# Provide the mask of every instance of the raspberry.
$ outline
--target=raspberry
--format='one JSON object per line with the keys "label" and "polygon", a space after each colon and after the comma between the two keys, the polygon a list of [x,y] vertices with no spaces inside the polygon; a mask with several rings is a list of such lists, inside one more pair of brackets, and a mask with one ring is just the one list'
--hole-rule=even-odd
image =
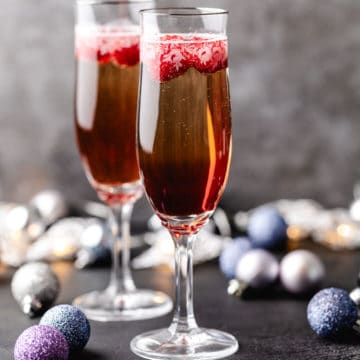
{"label": "raspberry", "polygon": [[93,60],[97,60],[100,64],[104,64],[108,63],[111,59],[111,55],[110,53],[106,53],[102,54],[99,50],[95,53],[97,54],[96,58],[89,58],[87,59]]}
{"label": "raspberry", "polygon": [[105,27],[91,28],[89,29],[80,27],[76,29],[75,46],[75,54],[78,59],[83,59],[96,61],[100,64],[106,64],[112,61],[115,65],[122,66],[131,66],[136,65],[139,61],[139,34],[134,28],[126,29],[128,28]]}
{"label": "raspberry", "polygon": [[193,67],[202,73],[212,73],[227,67],[227,39],[208,34],[188,37],[182,35],[174,34],[161,35],[158,39],[143,40],[141,46],[141,55],[143,63],[146,65],[151,76],[155,80],[163,82],[170,80],[186,72],[188,68]]}
{"label": "raspberry", "polygon": [[113,52],[112,56],[114,63],[120,66],[129,66],[136,65],[139,61],[139,46],[140,45],[136,44],[126,48],[125,47],[120,49]]}

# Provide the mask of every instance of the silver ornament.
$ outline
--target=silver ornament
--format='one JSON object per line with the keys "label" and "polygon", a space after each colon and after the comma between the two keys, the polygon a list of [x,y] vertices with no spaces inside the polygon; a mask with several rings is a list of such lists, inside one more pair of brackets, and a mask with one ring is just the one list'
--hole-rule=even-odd
{"label": "silver ornament", "polygon": [[98,221],[88,226],[83,232],[80,239],[81,247],[78,251],[76,255],[75,268],[82,269],[94,265],[102,263],[109,263],[111,258],[110,249],[111,248],[112,236],[109,228],[102,222]]}
{"label": "silver ornament", "polygon": [[27,261],[51,261],[60,259],[65,260],[73,259],[81,246],[81,239],[84,232],[88,227],[99,222],[99,220],[92,218],[68,217],[60,220],[55,223],[33,244],[29,247],[27,254]]}
{"label": "silver ornament", "polygon": [[216,226],[220,235],[226,237],[231,237],[232,233],[231,226],[228,216],[223,208],[217,207],[212,217],[212,220]]}
{"label": "silver ornament", "polygon": [[314,289],[319,286],[325,275],[325,268],[321,260],[312,252],[305,250],[296,250],[286,255],[282,260],[280,266],[280,278],[283,285],[289,292],[296,294],[306,293]]}
{"label": "silver ornament", "polygon": [[30,202],[30,206],[36,210],[43,221],[47,225],[48,225],[54,222],[67,214],[68,210],[67,205],[63,196],[59,191],[55,190],[45,190],[40,192],[33,197]]}
{"label": "silver ornament", "polygon": [[42,313],[52,305],[59,293],[60,287],[58,278],[49,265],[39,262],[35,262],[24,265],[16,271],[12,279],[11,286],[12,295],[18,303],[23,312],[30,317],[33,317]]}
{"label": "silver ornament", "polygon": [[278,276],[279,272],[279,265],[277,259],[269,252],[265,250],[261,249],[255,249],[247,252],[244,256],[240,258],[236,268],[236,278],[240,281],[255,289],[265,288],[275,282]]}
{"label": "silver ornament", "polygon": [[360,288],[358,287],[354,289],[350,292],[350,298],[355,302],[358,307],[360,307]]}
{"label": "silver ornament", "polygon": [[97,246],[91,247],[86,247],[82,248],[78,251],[76,256],[76,260],[74,264],[76,268],[81,269],[97,265],[103,265],[111,263],[111,252],[109,248],[101,244]]}
{"label": "silver ornament", "polygon": [[360,221],[360,199],[355,199],[350,206],[349,212],[352,219],[356,221]]}
{"label": "silver ornament", "polygon": [[91,248],[101,245],[99,244],[107,245],[111,245],[110,239],[111,237],[111,233],[109,227],[107,227],[102,223],[100,221],[96,221],[85,228],[81,235],[80,240],[81,247],[87,247]]}
{"label": "silver ornament", "polygon": [[26,259],[26,254],[29,247],[34,240],[44,232],[45,228],[38,216],[30,207],[18,204],[9,204],[8,206],[4,205],[5,206],[0,205],[0,214],[1,218],[0,225],[0,237],[1,259],[5,264],[17,267],[24,263]]}

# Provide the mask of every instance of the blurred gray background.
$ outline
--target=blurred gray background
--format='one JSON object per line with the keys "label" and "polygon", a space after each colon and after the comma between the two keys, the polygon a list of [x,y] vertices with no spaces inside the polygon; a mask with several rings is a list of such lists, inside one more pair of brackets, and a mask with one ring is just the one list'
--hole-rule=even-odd
{"label": "blurred gray background", "polygon": [[[230,211],[247,208],[273,199],[306,197],[315,199],[327,206],[346,206],[351,201],[353,184],[360,176],[358,169],[360,162],[360,1],[356,0],[231,0],[205,1],[162,1],[162,5],[192,5],[221,6],[229,9],[230,63],[234,140],[233,162],[228,186],[221,205]],[[74,72],[73,49],[73,0],[3,0],[0,13],[0,200],[26,201],[38,191],[47,188],[58,188],[70,199],[96,199],[95,194],[86,181],[75,146],[73,130],[73,94]],[[146,212],[144,199],[139,207]]]}

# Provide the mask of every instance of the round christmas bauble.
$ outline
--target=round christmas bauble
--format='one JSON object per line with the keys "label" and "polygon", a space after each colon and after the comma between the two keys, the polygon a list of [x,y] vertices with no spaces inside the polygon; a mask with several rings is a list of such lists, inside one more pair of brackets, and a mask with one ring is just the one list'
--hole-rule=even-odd
{"label": "round christmas bauble", "polygon": [[44,223],[48,225],[54,222],[60,218],[66,215],[67,211],[68,211],[66,202],[63,195],[57,190],[48,189],[40,192],[35,195],[30,201],[30,206],[36,210]]}
{"label": "round christmas bauble", "polygon": [[273,249],[282,247],[285,243],[287,237],[286,233],[287,229],[287,225],[284,219],[278,211],[274,208],[268,206],[264,207],[261,207],[255,210],[251,215],[249,219],[248,228],[248,234],[251,241],[254,247],[269,249]]}
{"label": "round christmas bauble", "polygon": [[11,287],[12,294],[25,314],[31,317],[41,314],[50,307],[58,296],[60,288],[59,281],[56,275],[48,264],[40,262],[32,262],[24,265],[17,270],[12,278]]}
{"label": "round christmas bauble", "polygon": [[236,278],[241,281],[254,288],[264,288],[270,285],[275,282],[278,276],[279,272],[279,265],[277,260],[272,254],[265,250],[261,249],[254,249],[247,252],[239,261],[236,268]]}
{"label": "round christmas bauble", "polygon": [[297,294],[306,293],[317,288],[319,286],[325,275],[325,268],[318,256],[311,252],[306,250],[296,250],[286,255],[282,260],[280,264],[280,278],[283,285],[289,292]]}
{"label": "round christmas bauble", "polygon": [[40,324],[45,325],[52,326],[63,334],[68,342],[71,353],[83,349],[86,345],[90,337],[90,325],[88,320],[84,313],[78,308],[70,305],[62,304],[64,305],[59,305],[52,308],[45,313],[41,319]]}
{"label": "round christmas bauble", "polygon": [[307,309],[307,317],[310,325],[314,332],[323,337],[335,335],[344,330],[351,328],[357,320],[358,316],[357,306],[351,299],[349,295],[345,290],[337,288],[328,288],[320,291],[316,294],[314,296],[309,303]]}
{"label": "round christmas bauble", "polygon": [[67,360],[69,355],[69,347],[64,335],[57,330],[49,326],[35,325],[25,330],[17,339],[14,350],[14,359],[17,360]]}
{"label": "round christmas bauble", "polygon": [[360,306],[360,287],[357,287],[350,292],[350,297],[355,303],[359,308]]}
{"label": "round christmas bauble", "polygon": [[230,279],[235,277],[236,267],[239,260],[245,253],[251,249],[251,245],[248,239],[249,238],[241,237],[236,238],[225,246],[221,254],[220,253],[219,263],[221,271],[225,274],[226,277]]}

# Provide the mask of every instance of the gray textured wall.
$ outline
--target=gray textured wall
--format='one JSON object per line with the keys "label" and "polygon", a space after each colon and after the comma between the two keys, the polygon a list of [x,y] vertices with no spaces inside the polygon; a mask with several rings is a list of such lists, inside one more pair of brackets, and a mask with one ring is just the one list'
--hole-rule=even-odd
{"label": "gray textured wall", "polygon": [[[226,207],[234,210],[281,197],[312,197],[329,206],[347,205],[352,195],[352,186],[358,173],[360,149],[360,41],[360,2],[356,0],[261,0],[221,0],[215,1],[182,1],[181,4],[218,5],[230,9],[231,76],[234,135],[234,152],[230,181],[223,200]],[[73,83],[73,2],[53,0],[3,0],[0,13],[0,199],[26,200],[35,192],[49,186],[61,188],[69,197],[94,198],[93,192],[85,179],[75,147],[72,123]]]}

